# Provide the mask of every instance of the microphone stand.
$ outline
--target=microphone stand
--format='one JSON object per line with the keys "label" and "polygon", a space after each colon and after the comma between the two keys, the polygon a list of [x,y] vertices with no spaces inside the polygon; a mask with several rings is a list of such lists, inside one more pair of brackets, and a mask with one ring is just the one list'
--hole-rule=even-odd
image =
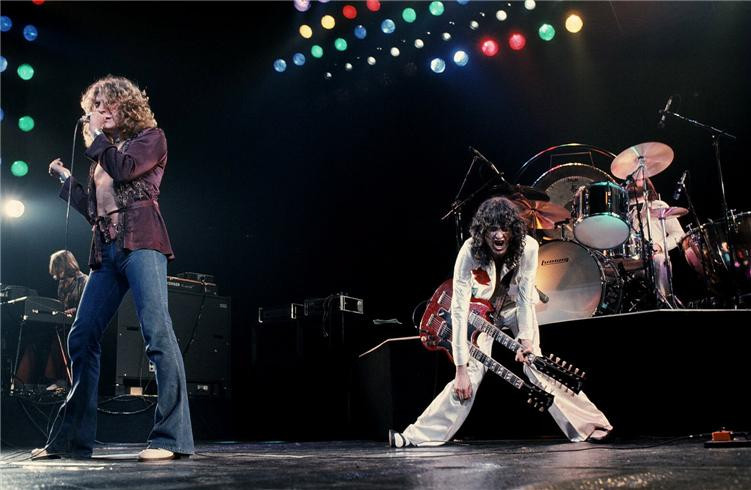
{"label": "microphone stand", "polygon": [[503,172],[499,172],[494,165],[473,151],[474,155],[460,187],[450,209],[440,220],[443,221],[453,214],[454,216],[457,245],[457,250],[459,250],[465,241],[464,232],[462,226],[462,210],[465,204],[470,201],[478,194],[487,188],[494,180],[489,180],[466,198],[460,201],[459,198],[466,184],[468,178],[477,160],[482,160],[489,164],[493,170],[497,173],[500,180],[510,187],[510,185],[503,177]]}
{"label": "microphone stand", "polygon": [[[736,136],[725,131],[689,118],[671,111],[666,110],[660,112],[664,115],[669,115],[682,120],[707,131],[711,134],[712,142],[720,185],[721,195],[723,230],[728,243],[728,250],[730,254],[730,264],[726,264],[726,267],[730,273],[733,282],[734,296],[734,305],[737,309],[740,303],[740,295],[732,265],[736,258],[734,241],[732,235],[737,232],[737,224],[735,219],[735,215],[729,212],[727,202],[720,157],[720,149],[719,144],[721,136],[734,141],[736,141]],[[726,263],[721,256],[721,263]]]}

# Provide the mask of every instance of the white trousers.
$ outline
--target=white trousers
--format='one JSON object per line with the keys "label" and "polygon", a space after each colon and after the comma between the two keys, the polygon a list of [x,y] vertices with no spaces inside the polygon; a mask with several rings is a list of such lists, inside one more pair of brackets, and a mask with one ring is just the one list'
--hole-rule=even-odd
{"label": "white trousers", "polygon": [[[413,424],[409,425],[402,433],[413,444],[419,446],[436,446],[441,445],[452,439],[467,417],[473,404],[480,384],[487,370],[483,364],[473,358],[469,362],[468,371],[473,395],[469,400],[460,401],[455,394],[454,381],[450,381]],[[606,417],[587,397],[582,390],[577,394],[561,389],[549,378],[532,367],[524,364],[523,371],[532,383],[554,395],[555,399],[548,411],[568,439],[573,442],[584,441],[588,439],[600,439],[606,436],[612,427]],[[515,319],[516,308],[502,311],[505,325],[510,327],[515,336],[518,332]],[[483,352],[490,356],[493,340],[485,334],[480,334],[477,344]],[[538,339],[533,339],[535,354],[540,354]]]}

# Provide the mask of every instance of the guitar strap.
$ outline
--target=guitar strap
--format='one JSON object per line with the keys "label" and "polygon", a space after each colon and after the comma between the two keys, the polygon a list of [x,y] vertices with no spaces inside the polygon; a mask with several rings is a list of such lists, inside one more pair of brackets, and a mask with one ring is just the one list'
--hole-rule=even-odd
{"label": "guitar strap", "polygon": [[494,318],[494,325],[499,328],[502,328],[500,311],[502,311],[508,300],[508,292],[510,287],[510,283],[517,270],[517,266],[508,271],[498,283],[494,292],[494,300],[492,301],[495,313]]}

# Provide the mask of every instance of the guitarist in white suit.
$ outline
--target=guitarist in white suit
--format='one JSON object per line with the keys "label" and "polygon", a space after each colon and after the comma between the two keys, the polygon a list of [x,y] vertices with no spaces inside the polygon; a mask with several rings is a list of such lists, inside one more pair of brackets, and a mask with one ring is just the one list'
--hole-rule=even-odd
{"label": "guitarist in white suit", "polygon": [[[416,421],[401,432],[389,431],[389,446],[396,447],[442,445],[451,439],[460,428],[470,411],[478,388],[487,369],[483,364],[469,355],[467,332],[470,298],[489,300],[495,306],[497,327],[509,327],[522,347],[516,353],[516,361],[525,363],[523,371],[532,383],[555,395],[555,400],[548,410],[567,438],[572,441],[599,440],[607,436],[613,427],[602,412],[580,391],[577,395],[562,389],[534,368],[526,357],[530,354],[540,355],[539,330],[534,308],[540,297],[535,287],[539,244],[526,233],[527,226],[519,216],[513,202],[504,197],[493,197],[482,203],[474,216],[470,230],[471,237],[463,244],[455,262],[451,305],[452,339],[452,355],[456,368],[456,376],[433,401]],[[487,355],[491,355],[492,339],[482,332],[477,339],[478,348]]]}

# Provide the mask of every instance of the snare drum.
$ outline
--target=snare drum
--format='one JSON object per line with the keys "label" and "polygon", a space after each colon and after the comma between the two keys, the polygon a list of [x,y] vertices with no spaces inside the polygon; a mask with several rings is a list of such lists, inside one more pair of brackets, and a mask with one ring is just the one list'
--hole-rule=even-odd
{"label": "snare drum", "polygon": [[612,182],[604,181],[581,186],[577,191],[574,197],[574,235],[577,241],[589,247],[602,250],[615,248],[622,244],[629,238],[630,230],[628,219],[628,198],[626,190]]}
{"label": "snare drum", "polygon": [[590,317],[595,315],[612,314],[620,311],[623,282],[614,263],[599,252],[590,250],[576,242],[564,241],[549,241],[540,246],[538,258],[538,269],[536,279],[536,285],[539,290],[549,297],[548,303],[536,303],[536,313],[539,324],[544,324]]}

